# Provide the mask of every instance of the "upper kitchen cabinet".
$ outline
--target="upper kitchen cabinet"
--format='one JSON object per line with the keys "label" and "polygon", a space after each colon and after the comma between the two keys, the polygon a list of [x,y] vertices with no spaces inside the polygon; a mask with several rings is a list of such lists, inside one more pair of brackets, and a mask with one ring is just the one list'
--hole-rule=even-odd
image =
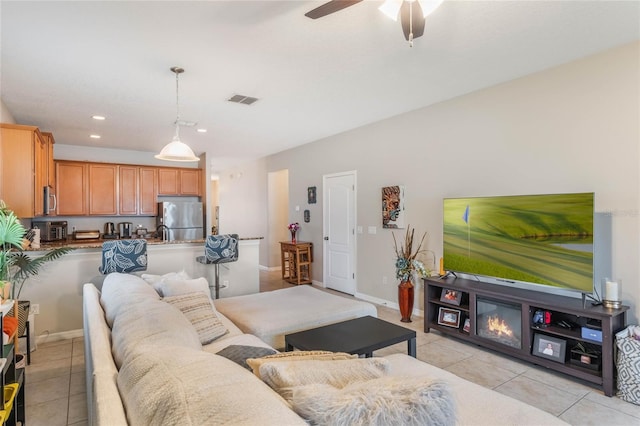
{"label": "upper kitchen cabinet", "polygon": [[58,198],[57,207],[57,214],[62,216],[69,215],[88,215],[88,163],[65,161],[56,161],[56,193]]}
{"label": "upper kitchen cabinet", "polygon": [[187,169],[183,168],[158,168],[158,194],[170,196],[201,196],[200,186],[201,174],[201,170],[191,168]]}
{"label": "upper kitchen cabinet", "polygon": [[0,152],[0,198],[20,217],[28,218],[41,216],[49,214],[49,198],[45,198],[45,189],[49,184],[49,165],[52,160],[49,156],[46,138],[42,134],[37,127],[1,123]]}
{"label": "upper kitchen cabinet", "polygon": [[157,216],[157,169],[153,167],[146,167],[119,165],[119,215]]}
{"label": "upper kitchen cabinet", "polygon": [[89,171],[89,215],[118,215],[118,198],[117,194],[118,180],[118,166],[114,164],[93,163],[89,163],[88,167]]}

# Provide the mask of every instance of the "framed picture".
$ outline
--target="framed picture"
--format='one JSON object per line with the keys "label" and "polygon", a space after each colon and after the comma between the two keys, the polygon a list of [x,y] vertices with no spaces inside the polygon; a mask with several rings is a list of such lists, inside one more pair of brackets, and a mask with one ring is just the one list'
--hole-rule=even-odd
{"label": "framed picture", "polygon": [[460,305],[462,297],[462,292],[460,291],[443,288],[442,291],[440,301],[458,306]]}
{"label": "framed picture", "polygon": [[314,186],[312,187],[308,187],[308,204],[315,204],[316,202],[316,187]]}
{"label": "framed picture", "polygon": [[532,350],[533,355],[552,360],[561,363],[565,363],[566,357],[566,342],[565,340],[537,333],[534,334],[534,342]]}
{"label": "framed picture", "polygon": [[382,187],[382,220],[383,228],[401,229],[405,227],[404,186],[397,185],[397,186]]}
{"label": "framed picture", "polygon": [[461,311],[453,309],[446,308],[441,306],[439,309],[438,324],[450,327],[457,328],[460,326],[460,319]]}
{"label": "framed picture", "polygon": [[464,322],[463,328],[463,332],[468,333],[470,332],[470,319],[468,318],[466,318]]}

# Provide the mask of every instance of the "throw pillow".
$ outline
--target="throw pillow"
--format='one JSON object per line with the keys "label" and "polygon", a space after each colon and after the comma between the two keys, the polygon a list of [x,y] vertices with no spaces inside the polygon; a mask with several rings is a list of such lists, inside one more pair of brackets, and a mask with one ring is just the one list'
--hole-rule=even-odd
{"label": "throw pillow", "polygon": [[197,292],[201,292],[211,298],[211,294],[207,280],[203,277],[187,280],[170,278],[163,279],[160,285],[162,293],[164,297],[182,295]]}
{"label": "throw pillow", "polygon": [[183,280],[190,280],[191,278],[187,272],[183,270],[179,272],[172,272],[162,275],[146,274],[142,274],[141,278],[149,284],[162,296],[161,285],[163,281],[168,279]]}
{"label": "throw pillow", "polygon": [[374,425],[383,426],[390,425],[456,425],[456,410],[453,396],[448,384],[442,381],[426,382],[424,378],[412,377],[388,376],[366,381],[352,383],[341,389],[325,384],[306,385],[295,388],[290,403],[295,411],[313,424],[354,425]]}
{"label": "throw pillow", "polygon": [[192,324],[197,332],[202,345],[208,344],[227,333],[227,329],[217,316],[208,297],[200,292],[166,297],[162,300],[178,308]]}
{"label": "throw pillow", "polygon": [[257,377],[261,378],[260,371],[260,366],[267,362],[289,361],[310,360],[341,360],[358,358],[358,356],[340,352],[321,351],[317,350],[315,351],[300,351],[284,352],[256,359],[247,359],[246,361],[249,366]]}
{"label": "throw pillow", "polygon": [[364,358],[358,359],[336,360],[332,361],[312,360],[285,362],[266,362],[260,368],[260,374],[263,381],[282,396],[286,401],[291,398],[291,390],[299,386],[313,384],[327,384],[337,388],[341,388],[353,382],[370,380],[381,377],[387,373],[389,368],[388,360],[381,358]]}
{"label": "throw pillow", "polygon": [[246,360],[250,358],[254,359],[278,353],[275,350],[267,348],[261,347],[241,345],[230,345],[218,352],[216,354],[231,360],[252,372],[252,368],[247,364]]}

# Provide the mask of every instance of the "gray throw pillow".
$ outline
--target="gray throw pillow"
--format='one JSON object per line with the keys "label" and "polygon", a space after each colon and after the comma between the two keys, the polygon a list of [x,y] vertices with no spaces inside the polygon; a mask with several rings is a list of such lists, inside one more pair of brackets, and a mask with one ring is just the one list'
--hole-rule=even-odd
{"label": "gray throw pillow", "polygon": [[260,358],[278,353],[275,350],[268,348],[252,346],[238,345],[229,345],[216,354],[231,360],[252,372],[252,368],[247,364],[246,360],[250,358]]}

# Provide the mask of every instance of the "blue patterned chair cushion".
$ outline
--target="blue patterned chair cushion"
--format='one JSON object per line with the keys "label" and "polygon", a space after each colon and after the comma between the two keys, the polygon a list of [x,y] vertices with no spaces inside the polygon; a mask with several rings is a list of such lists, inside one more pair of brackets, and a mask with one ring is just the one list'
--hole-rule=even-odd
{"label": "blue patterned chair cushion", "polygon": [[117,240],[104,242],[102,248],[102,265],[99,271],[103,274],[108,274],[114,272],[128,273],[130,272],[143,271],[147,269],[147,242],[143,239],[135,240]]}
{"label": "blue patterned chair cushion", "polygon": [[206,263],[224,263],[237,261],[238,257],[238,234],[225,234],[223,235],[208,235],[205,245],[205,253]]}

